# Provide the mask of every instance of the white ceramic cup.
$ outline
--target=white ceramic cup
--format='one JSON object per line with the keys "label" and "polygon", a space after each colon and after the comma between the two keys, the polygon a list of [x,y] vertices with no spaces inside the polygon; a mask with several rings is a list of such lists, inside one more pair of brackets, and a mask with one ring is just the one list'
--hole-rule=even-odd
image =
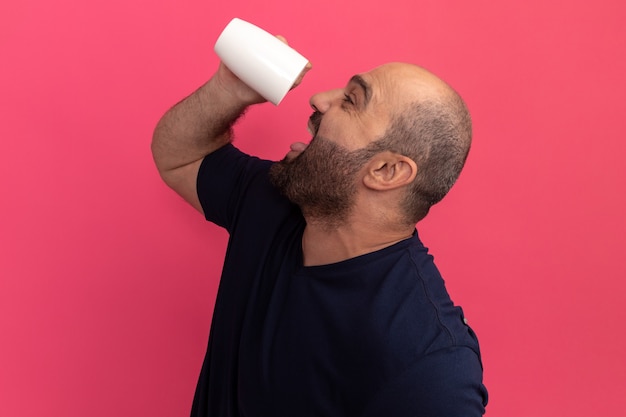
{"label": "white ceramic cup", "polygon": [[235,17],[225,28],[217,40],[214,49],[222,61],[236,76],[266,99],[274,104],[278,105],[293,85],[309,61],[296,51],[274,36],[255,25]]}

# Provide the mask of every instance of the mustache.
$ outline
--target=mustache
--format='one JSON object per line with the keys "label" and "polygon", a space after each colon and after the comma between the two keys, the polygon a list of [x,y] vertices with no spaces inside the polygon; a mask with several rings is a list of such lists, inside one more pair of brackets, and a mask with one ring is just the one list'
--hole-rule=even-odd
{"label": "mustache", "polygon": [[313,129],[313,134],[315,135],[319,129],[321,123],[322,117],[322,113],[318,111],[314,111],[311,115],[309,119],[310,122]]}

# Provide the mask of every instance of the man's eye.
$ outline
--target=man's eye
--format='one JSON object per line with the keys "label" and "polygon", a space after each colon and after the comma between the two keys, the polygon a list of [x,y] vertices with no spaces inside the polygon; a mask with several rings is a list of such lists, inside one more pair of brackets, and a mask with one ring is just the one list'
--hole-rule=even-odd
{"label": "man's eye", "polygon": [[355,103],[353,101],[349,94],[344,94],[344,98],[343,101],[348,103],[352,105]]}

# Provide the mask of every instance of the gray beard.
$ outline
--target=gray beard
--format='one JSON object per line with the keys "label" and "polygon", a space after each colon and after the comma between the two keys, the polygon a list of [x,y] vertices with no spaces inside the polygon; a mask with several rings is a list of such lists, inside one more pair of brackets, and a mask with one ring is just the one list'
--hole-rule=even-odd
{"label": "gray beard", "polygon": [[356,191],[356,175],[363,164],[355,154],[361,151],[351,152],[327,139],[316,136],[305,150],[295,158],[290,160],[286,159],[276,163],[270,168],[270,182],[285,196],[292,202],[300,207],[307,221],[317,221],[332,224],[341,223],[347,216],[354,203]]}

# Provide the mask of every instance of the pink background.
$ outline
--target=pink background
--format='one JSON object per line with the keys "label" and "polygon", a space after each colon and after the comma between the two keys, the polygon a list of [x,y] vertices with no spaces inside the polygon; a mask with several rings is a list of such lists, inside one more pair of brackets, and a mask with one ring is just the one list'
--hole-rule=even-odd
{"label": "pink background", "polygon": [[455,301],[462,305],[481,340],[490,398],[487,415],[508,417],[622,416],[626,407],[626,283],[626,167],[625,160],[626,120],[626,7],[622,0],[572,1],[403,0],[347,2],[323,0],[311,3],[232,0],[227,2],[187,1],[110,0],[105,2],[16,0],[0,4],[0,416],[187,416],[205,348],[226,234],[203,220],[160,182],[148,151],[152,130],[161,113],[210,77],[218,62],[211,48],[223,26],[236,15],[286,37],[315,64],[305,83],[278,107],[266,105],[250,111],[238,128],[238,146],[265,157],[282,158],[291,141],[307,139],[308,96],[318,91],[343,85],[349,76],[387,61],[400,60],[422,64],[453,84],[467,100],[475,120],[475,142],[465,171],[450,195],[420,227],[423,238],[434,254]]}

